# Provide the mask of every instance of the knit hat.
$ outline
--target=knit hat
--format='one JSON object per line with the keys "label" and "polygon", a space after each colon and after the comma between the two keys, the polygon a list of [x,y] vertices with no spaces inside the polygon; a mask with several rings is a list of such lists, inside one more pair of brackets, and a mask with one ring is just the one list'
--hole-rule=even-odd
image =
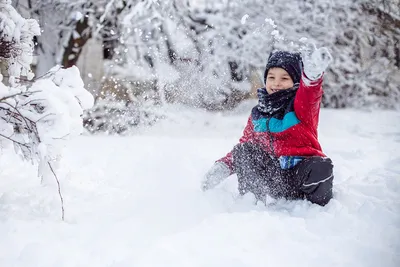
{"label": "knit hat", "polygon": [[300,79],[302,74],[302,61],[300,53],[293,53],[285,51],[277,51],[275,52],[271,52],[266,67],[264,74],[264,83],[265,83],[269,69],[275,67],[279,67],[287,71],[292,79],[294,84],[300,83]]}

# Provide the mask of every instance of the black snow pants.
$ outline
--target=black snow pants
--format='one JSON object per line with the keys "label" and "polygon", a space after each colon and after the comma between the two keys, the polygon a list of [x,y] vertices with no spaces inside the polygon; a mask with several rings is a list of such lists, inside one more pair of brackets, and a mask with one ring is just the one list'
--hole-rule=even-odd
{"label": "black snow pants", "polygon": [[243,195],[250,191],[260,200],[264,200],[267,195],[275,198],[298,199],[306,199],[312,202],[323,206],[327,204],[332,197],[333,167],[332,161],[328,158],[318,157],[310,157],[306,158],[290,169],[281,169],[278,158],[265,152],[260,146],[249,143],[243,143],[235,146],[232,152],[233,160],[233,166],[238,178],[239,193]]}

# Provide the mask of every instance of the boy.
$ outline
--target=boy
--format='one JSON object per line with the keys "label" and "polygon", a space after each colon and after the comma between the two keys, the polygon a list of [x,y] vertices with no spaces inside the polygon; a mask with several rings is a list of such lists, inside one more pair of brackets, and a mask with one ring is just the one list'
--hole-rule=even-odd
{"label": "boy", "polygon": [[258,105],[253,108],[239,143],[224,157],[215,162],[213,166],[207,173],[202,183],[203,191],[213,188],[230,175],[236,172],[238,179],[239,194],[243,195],[249,192],[253,193],[258,200],[265,201],[266,195],[276,198],[297,199],[305,199],[320,205],[326,205],[332,197],[333,168],[332,161],[325,156],[318,141],[318,135],[317,130],[322,93],[323,73],[333,59],[326,48],[320,48],[303,57],[304,66],[300,54],[281,51],[271,53],[267,63],[264,75],[265,88],[258,89]]}

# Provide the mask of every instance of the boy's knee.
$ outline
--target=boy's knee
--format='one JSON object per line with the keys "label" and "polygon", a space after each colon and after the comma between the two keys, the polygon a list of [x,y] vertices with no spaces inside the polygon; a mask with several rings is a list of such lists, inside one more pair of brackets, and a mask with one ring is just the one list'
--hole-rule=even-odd
{"label": "boy's knee", "polygon": [[306,167],[307,171],[307,174],[301,185],[301,190],[304,194],[306,199],[316,204],[324,206],[332,199],[333,195],[333,166],[332,161],[328,158],[316,157],[312,157]]}
{"label": "boy's knee", "polygon": [[[314,185],[303,184],[302,188],[305,193],[305,198],[311,202],[319,205],[324,206],[332,199],[333,195],[333,188],[332,184],[333,178],[333,174],[326,178],[328,179],[326,180],[322,180],[320,184]],[[311,192],[306,192],[309,191]]]}

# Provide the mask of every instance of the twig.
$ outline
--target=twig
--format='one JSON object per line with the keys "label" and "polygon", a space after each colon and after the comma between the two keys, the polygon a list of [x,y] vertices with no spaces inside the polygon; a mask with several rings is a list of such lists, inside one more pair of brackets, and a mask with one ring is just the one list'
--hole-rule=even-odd
{"label": "twig", "polygon": [[20,142],[17,141],[13,139],[2,134],[0,134],[0,136],[9,140],[21,146],[23,146],[29,148],[29,146]]}
{"label": "twig", "polygon": [[12,122],[11,121],[11,118],[18,121],[20,123],[24,122],[20,119],[18,114],[14,112],[7,108],[1,107],[0,108],[1,109],[5,111],[6,111],[6,115],[9,117],[7,121],[6,118],[2,117],[2,119],[6,121],[8,123]]}
{"label": "twig", "polygon": [[51,113],[47,114],[44,116],[40,118],[36,121],[33,123],[37,123],[42,120],[50,116],[55,115],[57,114],[54,113]]}
{"label": "twig", "polygon": [[23,104],[21,104],[21,106],[25,106],[37,101],[40,101],[38,102],[43,101],[47,99],[33,99],[29,101],[28,101]]}
{"label": "twig", "polygon": [[21,92],[14,94],[10,95],[0,98],[0,102],[9,98],[10,98],[20,95],[25,94],[22,92]]}
{"label": "twig", "polygon": [[54,176],[56,180],[58,187],[58,191],[60,198],[61,203],[62,219],[64,222],[64,217],[65,213],[64,208],[64,203],[61,191],[61,188],[59,180],[57,176],[50,163],[51,162],[47,162],[50,168],[50,169]]}
{"label": "twig", "polygon": [[58,140],[65,140],[65,137],[69,136],[71,134],[67,134],[61,137],[55,137],[51,139]]}
{"label": "twig", "polygon": [[35,127],[35,122],[32,121],[27,118],[21,114],[19,110],[17,108],[6,102],[2,102],[5,104],[13,108],[21,117],[24,121],[28,129],[29,129],[33,132],[34,132],[40,143],[40,139],[38,133],[34,131],[34,130],[29,127],[27,120],[28,120],[32,123],[30,124],[34,124]]}
{"label": "twig", "polygon": [[[28,83],[33,83],[43,78],[47,78],[59,71],[61,68],[62,70],[62,66],[59,66],[61,67],[54,71],[49,71],[40,76],[36,77],[32,78],[34,79],[29,80],[24,78],[19,77],[17,78],[21,81],[30,82]],[[8,75],[3,75],[3,77],[8,78],[12,77]]]}
{"label": "twig", "polygon": [[42,75],[34,78],[33,80],[36,81],[43,78],[47,78],[56,73],[64,67],[60,66],[59,67],[57,70],[52,71],[50,70]]}

